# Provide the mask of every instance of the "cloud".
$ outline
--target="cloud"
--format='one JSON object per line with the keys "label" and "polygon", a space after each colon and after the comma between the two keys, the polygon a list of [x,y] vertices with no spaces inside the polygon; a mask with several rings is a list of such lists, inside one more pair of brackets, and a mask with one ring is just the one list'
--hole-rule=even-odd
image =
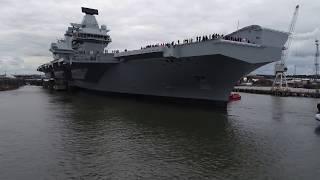
{"label": "cloud", "polygon": [[4,56],[5,57],[0,57],[0,63],[1,65],[16,66],[20,66],[22,65],[24,61],[18,57]]}
{"label": "cloud", "polygon": [[292,46],[291,51],[292,56],[303,58],[310,57],[310,56],[314,57],[315,53],[315,40],[320,36],[320,32],[318,27],[316,27],[316,28],[309,32],[301,33],[293,35],[294,39]]}
{"label": "cloud", "polygon": [[24,62],[23,60],[18,57],[6,56],[0,56],[0,70],[1,74],[3,72],[7,72],[13,70],[18,70],[22,68],[23,68]]}
{"label": "cloud", "polygon": [[[264,0],[251,0],[245,2],[241,0],[231,0],[227,2],[223,0],[204,0],[200,1],[182,0],[164,0],[160,1],[142,0],[97,0],[93,1],[85,0],[48,0],[44,1],[32,0],[27,1],[15,0],[0,0],[6,6],[0,6],[1,15],[0,20],[1,24],[0,33],[0,58],[7,57],[0,64],[0,73],[5,69],[11,72],[35,72],[37,66],[50,60],[49,44],[58,38],[62,38],[65,31],[70,22],[80,22],[83,15],[79,7],[84,6],[99,9],[98,22],[107,25],[111,30],[110,34],[113,40],[108,49],[136,49],[148,44],[166,42],[170,42],[174,40],[187,38],[192,36],[216,33],[229,33],[235,30],[239,21],[240,27],[255,24],[281,30],[287,30],[296,4],[299,0],[281,0],[276,2]],[[314,38],[319,37],[318,10],[320,6],[320,2],[312,0],[304,0],[301,4],[301,9],[296,28],[297,34],[293,42],[287,62],[289,67],[296,64],[302,72],[308,72],[312,65],[312,57],[314,53]],[[264,73],[273,73],[272,64],[257,70]]]}
{"label": "cloud", "polygon": [[301,33],[294,35],[294,39],[298,41],[301,40],[307,40],[314,39],[318,39],[318,38],[320,34],[319,28],[317,26],[313,31],[309,32]]}

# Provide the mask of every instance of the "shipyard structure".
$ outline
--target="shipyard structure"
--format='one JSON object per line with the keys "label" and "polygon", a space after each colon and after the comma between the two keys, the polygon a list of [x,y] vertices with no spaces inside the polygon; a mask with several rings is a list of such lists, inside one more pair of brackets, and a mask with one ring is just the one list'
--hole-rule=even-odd
{"label": "shipyard structure", "polygon": [[85,14],[81,23],[71,23],[64,35],[63,39],[51,44],[50,50],[53,55],[53,60],[40,66],[37,70],[45,73],[46,77],[52,81],[54,89],[77,88],[109,93],[152,97],[174,100],[206,102],[222,106],[226,106],[231,91],[240,78],[263,65],[280,60],[283,47],[288,38],[288,33],[270,29],[255,25],[245,27],[227,35],[213,35],[208,38],[197,38],[196,42],[192,40],[176,43],[167,43],[123,52],[107,50],[108,44],[112,42],[109,31],[105,25],[99,26],[95,17],[98,13],[97,9],[81,8]]}

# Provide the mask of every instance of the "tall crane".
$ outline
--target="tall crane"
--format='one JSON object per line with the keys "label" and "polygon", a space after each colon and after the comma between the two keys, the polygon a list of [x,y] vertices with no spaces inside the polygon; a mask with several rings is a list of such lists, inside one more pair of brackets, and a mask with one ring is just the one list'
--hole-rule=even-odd
{"label": "tall crane", "polygon": [[288,86],[286,77],[285,73],[287,70],[286,64],[285,62],[287,58],[292,41],[296,23],[298,16],[299,9],[299,5],[298,4],[295,8],[295,9],[292,20],[289,27],[288,34],[289,34],[288,39],[282,50],[281,60],[275,64],[275,79],[273,83],[272,90],[273,91],[288,91]]}
{"label": "tall crane", "polygon": [[318,82],[319,76],[319,41],[317,40],[315,40],[316,49],[315,58],[315,81]]}

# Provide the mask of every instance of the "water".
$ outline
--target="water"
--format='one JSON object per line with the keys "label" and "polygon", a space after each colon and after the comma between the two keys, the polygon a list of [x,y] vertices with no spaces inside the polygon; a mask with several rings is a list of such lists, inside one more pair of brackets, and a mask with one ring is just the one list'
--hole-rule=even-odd
{"label": "water", "polygon": [[263,95],[242,94],[242,101],[230,103],[226,112],[205,108],[189,107],[138,101],[129,99],[105,97],[82,93],[73,95],[65,93],[51,93],[39,87],[26,86],[14,91],[0,92],[0,179],[134,179],[312,179],[317,179],[320,175],[320,122],[315,121],[314,117],[318,100],[309,98],[282,98]]}

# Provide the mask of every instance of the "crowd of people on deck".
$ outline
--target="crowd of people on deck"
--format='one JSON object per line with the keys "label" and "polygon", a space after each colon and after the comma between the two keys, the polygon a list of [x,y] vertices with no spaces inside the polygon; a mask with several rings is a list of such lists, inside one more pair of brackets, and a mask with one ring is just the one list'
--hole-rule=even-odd
{"label": "crowd of people on deck", "polygon": [[118,53],[121,51],[119,50],[113,50],[111,51],[113,54]]}
{"label": "crowd of people on deck", "polygon": [[[185,39],[182,41],[179,40],[175,41],[177,42],[173,41],[170,43],[161,43],[150,45],[144,46],[146,47],[141,47],[141,50],[144,49],[159,47],[173,47],[181,45],[196,43],[213,40],[221,39],[229,41],[241,42],[246,43],[253,43],[254,45],[254,42],[248,41],[250,40],[244,38],[231,36],[221,34],[213,33],[215,34],[201,36],[197,36],[195,39],[191,38],[189,39]],[[121,51],[117,50],[113,50],[112,53],[118,53]],[[127,49],[125,49],[124,52],[127,52]]]}
{"label": "crowd of people on deck", "polygon": [[248,43],[254,43],[244,38],[238,37],[228,36],[228,35],[226,36],[222,34],[218,34],[214,33],[215,34],[202,36],[197,36],[195,40],[193,38],[187,39],[182,40],[184,41],[177,40],[176,42],[174,41],[170,43],[165,43],[150,45],[144,46],[146,47],[141,47],[141,49],[144,49],[158,47],[174,47],[178,45],[188,44],[200,42],[212,40],[221,39],[231,41],[241,42]]}

